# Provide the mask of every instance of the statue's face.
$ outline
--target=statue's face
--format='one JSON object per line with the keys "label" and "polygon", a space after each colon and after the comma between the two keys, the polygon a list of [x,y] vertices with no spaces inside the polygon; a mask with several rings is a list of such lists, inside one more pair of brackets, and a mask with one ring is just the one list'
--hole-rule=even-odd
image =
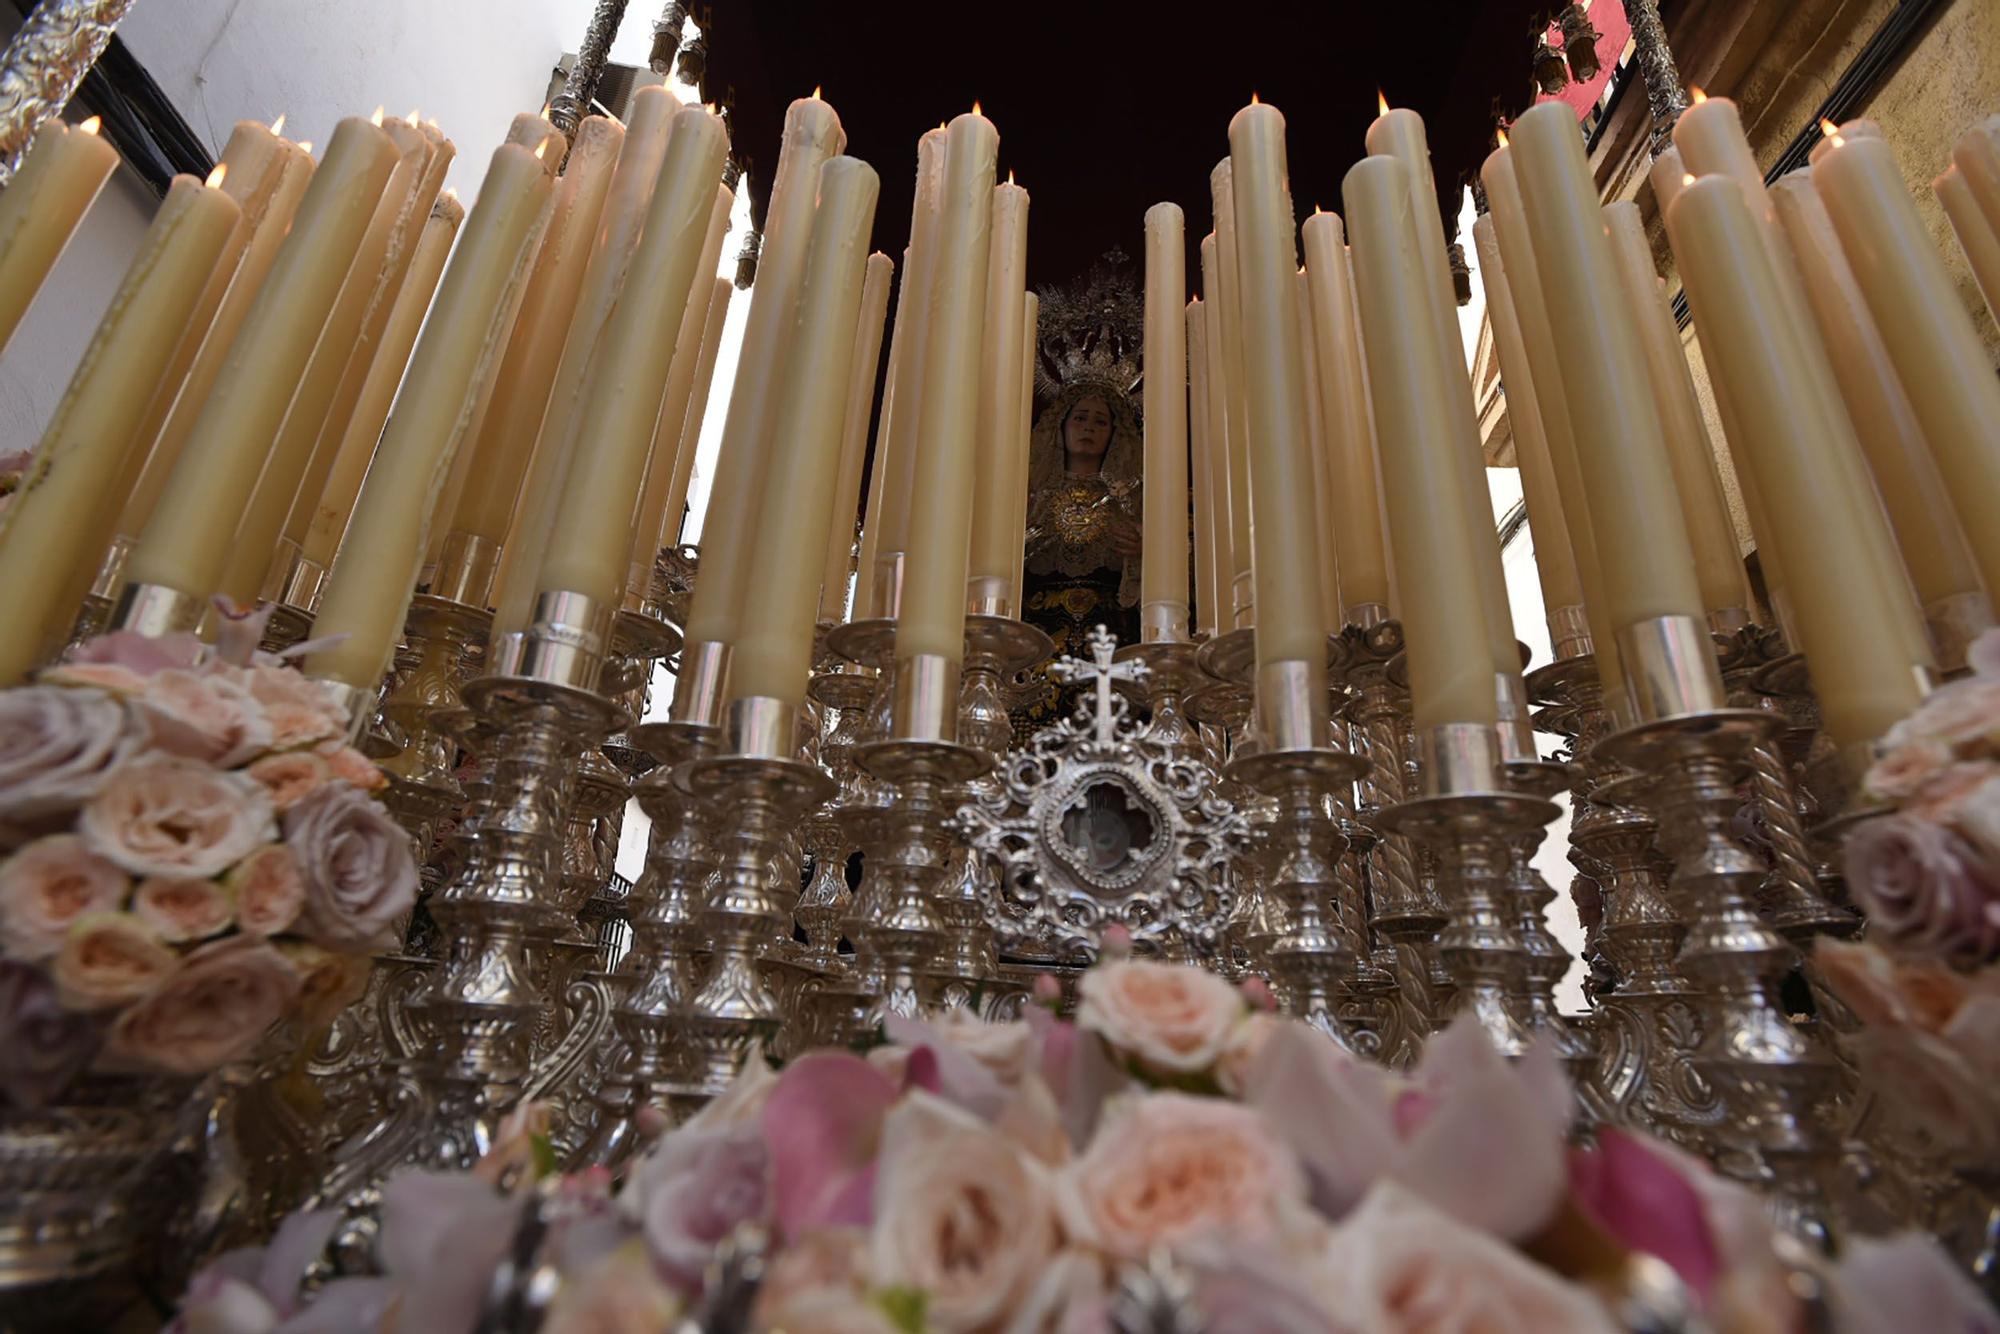
{"label": "statue's face", "polygon": [[1095,468],[1101,465],[1112,440],[1113,421],[1108,405],[1100,395],[1086,395],[1074,404],[1065,418],[1063,431],[1066,460],[1071,467]]}

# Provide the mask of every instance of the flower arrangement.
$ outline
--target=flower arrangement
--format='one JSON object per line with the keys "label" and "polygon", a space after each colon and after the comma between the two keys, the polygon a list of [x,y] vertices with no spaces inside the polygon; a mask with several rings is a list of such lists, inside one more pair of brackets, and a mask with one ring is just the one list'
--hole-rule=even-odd
{"label": "flower arrangement", "polygon": [[1168,1265],[1181,1282],[1182,1327],[1218,1334],[1414,1334],[1418,1331],[1611,1331],[1694,1318],[1717,1330],[2000,1329],[1977,1292],[1926,1237],[1854,1241],[1837,1267],[1775,1237],[1761,1201],[1665,1144],[1604,1126],[1586,1147],[1572,1141],[1575,1100],[1550,1049],[1510,1065],[1469,1021],[1440,1032],[1408,1075],[1359,1062],[1307,1025],[1272,1014],[1261,988],[1244,990],[1194,968],[1116,957],[1084,975],[1074,1023],[1036,1007],[1021,1022],[985,1022],[957,1010],[933,1020],[890,1020],[880,1047],[806,1052],[778,1071],[754,1056],[733,1086],[636,1160],[620,1183],[602,1168],[537,1179],[545,1148],[527,1111],[472,1174],[403,1173],[382,1191],[377,1276],[336,1278],[304,1298],[298,1279],[337,1225],[333,1213],[295,1215],[267,1247],[226,1255],[193,1279],[177,1329],[469,1332],[509,1283],[533,1273],[546,1334],[666,1331],[708,1297],[719,1247],[751,1234],[767,1240],[747,1328],[838,1334],[989,1330],[1015,1334],[1109,1334],[1133,1275]]}
{"label": "flower arrangement", "polygon": [[278,659],[254,651],[262,619],[226,616],[214,649],[186,635],[152,638],[120,631],[88,641],[31,685],[0,692],[0,998],[0,1105],[44,1106],[84,1069],[198,1075],[247,1056],[273,1024],[293,1013],[326,1018],[355,996],[371,950],[390,942],[391,926],[413,905],[418,875],[407,837],[369,793],[386,782],[375,764],[345,743],[346,720],[320,688]]}

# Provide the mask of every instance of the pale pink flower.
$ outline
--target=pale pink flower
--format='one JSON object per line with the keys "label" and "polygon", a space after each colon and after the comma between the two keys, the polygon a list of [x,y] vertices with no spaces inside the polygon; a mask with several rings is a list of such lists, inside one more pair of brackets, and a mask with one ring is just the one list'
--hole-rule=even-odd
{"label": "pale pink flower", "polygon": [[288,940],[276,943],[279,951],[292,966],[300,978],[299,1009],[309,1029],[322,1027],[364,994],[373,964],[371,957],[330,951],[305,942]]}
{"label": "pale pink flower", "polygon": [[243,680],[269,721],[273,748],[287,749],[342,736],[346,729],[346,717],[321,685],[292,669],[259,663],[244,670]]}
{"label": "pale pink flower", "polygon": [[1964,838],[1982,854],[1989,868],[2000,862],[2000,770],[1986,781],[1962,793],[1938,812],[1937,818]]}
{"label": "pale pink flower", "polygon": [[1876,931],[1905,948],[1945,958],[1976,961],[1991,958],[2000,941],[2000,884],[1975,849],[1951,829],[1903,811],[1873,818],[1850,833],[1846,845],[1846,868],[1850,891]]}
{"label": "pale pink flower", "polygon": [[371,798],[343,784],[329,784],[306,797],[283,816],[284,838],[297,857],[306,887],[306,901],[299,928],[320,944],[346,949],[372,949],[389,942],[394,924],[413,907],[420,880],[407,833]]}
{"label": "pale pink flower", "polygon": [[806,1323],[807,1316],[820,1311],[841,1310],[864,1303],[868,1233],[857,1227],[829,1226],[810,1229],[775,1252],[755,1301],[753,1327],[759,1329],[819,1329],[819,1325]]}
{"label": "pale pink flower", "polygon": [[219,771],[201,761],[153,753],[123,765],[84,809],[77,827],[92,850],[139,876],[217,876],[274,833],[272,804],[263,786],[242,774]]}
{"label": "pale pink flower", "polygon": [[1929,777],[1904,804],[1907,813],[1935,821],[1967,795],[2000,774],[2000,765],[1988,760],[1955,761]]}
{"label": "pale pink flower", "polygon": [[1989,1299],[1933,1236],[1912,1231],[1885,1237],[1853,1236],[1842,1248],[1842,1256],[1831,1277],[1833,1328],[1837,1334],[1877,1334],[1881,1331],[1953,1331],[1957,1334],[2000,1334],[2000,1319]]}
{"label": "pale pink flower", "polygon": [[1863,1028],[1851,1041],[1865,1086],[1876,1091],[1881,1106],[1890,1118],[1916,1134],[1929,1151],[1954,1161],[1988,1163],[2000,1154],[2000,1092],[1946,1039],[1913,1029]]}
{"label": "pale pink flower", "polygon": [[1130,959],[1101,964],[1079,979],[1078,1027],[1098,1033],[1110,1045],[1155,1071],[1171,1074],[1197,1073],[1212,1067],[1245,1014],[1245,1002],[1236,989],[1217,976],[1196,968]]}
{"label": "pale pink flower", "polygon": [[68,813],[98,793],[112,772],[146,746],[146,729],[122,701],[98,691],[45,686],[0,690],[0,821],[30,822]]}
{"label": "pale pink flower", "polygon": [[149,677],[135,704],[150,723],[158,746],[169,752],[229,769],[272,747],[272,729],[262,707],[243,683],[226,669],[212,666],[205,670],[167,669]]}
{"label": "pale pink flower", "polygon": [[76,1013],[63,1007],[52,980],[43,968],[14,960],[0,960],[0,1107],[40,1108],[55,1100],[93,1060],[102,1041],[102,1023],[94,1016]]}
{"label": "pale pink flower", "polygon": [[254,849],[226,874],[224,882],[236,901],[237,923],[243,931],[262,936],[274,936],[290,927],[303,909],[306,895],[305,882],[294,853],[284,844],[270,843]]}
{"label": "pale pink flower", "polygon": [[73,925],[53,963],[52,975],[64,1004],[74,1009],[95,1010],[125,1004],[149,992],[175,971],[181,961],[150,926],[128,913],[109,912],[88,915]]}
{"label": "pale pink flower", "polygon": [[31,842],[0,865],[0,944],[9,958],[39,961],[57,953],[70,928],[80,919],[94,913],[114,912],[123,906],[131,881],[120,868],[92,853],[76,835],[59,833]]}
{"label": "pale pink flower", "polygon": [[985,1020],[963,1007],[953,1007],[929,1022],[928,1033],[956,1051],[968,1056],[1003,1085],[1015,1085],[1027,1073],[1038,1050],[1037,1034],[1024,1022],[997,1022]]}
{"label": "pale pink flower", "polygon": [[167,669],[195,667],[201,660],[205,649],[196,635],[185,632],[157,635],[128,630],[117,630],[96,636],[73,647],[65,656],[65,665],[90,664],[121,667],[142,678]]}
{"label": "pale pink flower", "polygon": [[1241,1098],[1247,1094],[1251,1073],[1271,1039],[1294,1021],[1260,1010],[1253,1013],[1235,1029],[1215,1065],[1216,1079],[1225,1093]]}
{"label": "pale pink flower", "polygon": [[333,779],[334,774],[326,760],[310,752],[286,751],[262,756],[247,766],[245,772],[266,788],[276,809],[281,813],[290,809],[306,796]]}
{"label": "pale pink flower", "polygon": [[299,995],[300,977],[285,957],[267,943],[249,935],[235,935],[194,949],[165,981],[117,1017],[112,1026],[108,1047],[111,1053],[156,1069],[187,1075],[204,1073],[249,1055],[266,1032],[287,1013]]}
{"label": "pale pink flower", "polygon": [[621,1246],[579,1274],[569,1276],[559,1289],[540,1328],[543,1334],[657,1334],[671,1327],[681,1308],[677,1295],[657,1278],[643,1245],[634,1242]]}
{"label": "pale pink flower", "polygon": [[645,1238],[663,1273],[689,1291],[698,1288],[703,1269],[718,1247],[744,1222],[763,1220],[769,1213],[769,1157],[758,1128],[746,1125],[726,1130],[672,1132],[649,1157],[642,1222]]}
{"label": "pale pink flower", "polygon": [[1933,739],[1954,747],[1988,746],[2000,741],[2000,677],[1973,676],[1948,684],[1930,693],[1912,714],[1895,724],[1884,739],[1893,747],[1914,739]]}
{"label": "pale pink flower", "polygon": [[129,667],[115,663],[60,662],[39,672],[37,679],[41,684],[77,688],[97,689],[116,696],[136,696],[144,691],[147,677]]}
{"label": "pale pink flower", "polygon": [[336,741],[321,742],[313,752],[327,763],[334,778],[369,792],[379,791],[388,785],[389,779],[376,762],[352,746]]}
{"label": "pale pink flower", "polygon": [[1025,1296],[1057,1247],[1057,1224],[1046,1170],[974,1117],[923,1093],[912,1093],[890,1111],[885,1125],[874,1190],[874,1223],[870,1239],[870,1270],[878,1285],[911,1287],[927,1294],[926,1316],[940,1331],[976,1330],[989,1327]]}
{"label": "pale pink flower", "polygon": [[1914,1027],[1932,1033],[1940,1032],[1972,994],[1982,989],[2000,995],[2000,979],[1979,980],[1929,959],[1897,959],[1868,942],[1853,943],[1822,936],[1815,941],[1813,958],[1824,980],[1863,1024]]}
{"label": "pale pink flower", "polygon": [[1064,1226],[1072,1238],[1124,1259],[1142,1259],[1154,1246],[1174,1246],[1207,1234],[1231,1233],[1256,1241],[1295,1229],[1305,1212],[1305,1180],[1297,1160],[1253,1110],[1218,1099],[1154,1092],[1111,1103],[1086,1151],[1057,1175],[1056,1196]]}
{"label": "pale pink flower", "polygon": [[229,895],[212,879],[154,876],[142,880],[134,892],[131,912],[152,927],[167,942],[180,942],[204,939],[226,930],[234,920],[234,906]]}
{"label": "pale pink flower", "polygon": [[1899,803],[1913,797],[1922,786],[1941,772],[1953,759],[1952,749],[1945,742],[1930,738],[1916,738],[1891,747],[1877,758],[1866,773],[1863,782],[1864,791],[1879,801]]}

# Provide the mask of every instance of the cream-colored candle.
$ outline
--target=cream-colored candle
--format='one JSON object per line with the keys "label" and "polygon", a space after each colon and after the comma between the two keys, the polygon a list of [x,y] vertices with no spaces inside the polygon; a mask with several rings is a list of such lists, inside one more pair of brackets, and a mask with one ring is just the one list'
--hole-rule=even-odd
{"label": "cream-colored candle", "polygon": [[174,588],[197,599],[217,590],[234,535],[233,525],[216,519],[243,513],[293,393],[400,155],[389,134],[363,117],[341,120],[302,200],[290,232],[235,340],[209,397],[127,563],[130,581]]}
{"label": "cream-colored candle", "polygon": [[[1025,462],[1030,449],[1032,434],[1039,300],[1035,292],[1029,291],[1023,295],[1023,314],[1020,396],[1018,415],[1020,438],[1018,447]],[[1010,605],[1023,609],[1025,569],[1026,513],[1026,486],[1024,477],[1021,496],[1021,516],[1016,528],[1011,570],[1012,582]]]}
{"label": "cream-colored candle", "polygon": [[652,194],[681,103],[666,88],[656,85],[636,90],[628,110],[625,136],[602,212],[600,234],[593,246],[529,468],[519,493],[496,579],[496,633],[524,629],[535,592],[538,572],[571,461],[583,385],[615,303]]}
{"label": "cream-colored candle", "polygon": [[1656,205],[1662,215],[1682,187],[1687,171],[1678,149],[1669,143],[1657,153],[1648,171],[1648,183],[1655,196]]}
{"label": "cream-colored candle", "polygon": [[340,445],[326,483],[314,504],[312,518],[301,546],[303,556],[323,568],[331,564],[406,369],[424,317],[435,294],[444,266],[465,215],[457,196],[448,194],[437,201],[425,226]]}
{"label": "cream-colored candle", "polygon": [[1754,475],[1785,556],[1796,627],[1829,734],[1842,746],[1873,741],[1912,709],[1923,695],[1917,667],[1898,636],[1883,631],[1915,610],[1889,604],[1897,589],[1870,566],[1870,554],[1850,539],[1865,502],[1824,465],[1823,446],[1838,405],[1821,396],[1795,330],[1787,320],[1768,250],[1741,191],[1727,178],[1707,177],[1685,186],[1667,212],[1668,228],[1713,375],[1727,382],[1732,403],[1744,426],[1739,456]]}
{"label": "cream-colored candle", "polygon": [[[1811,174],[1924,434],[1988,590],[2000,589],[2000,391],[1989,358],[1906,190],[1891,146],[1882,139],[1842,140],[1838,135]],[[1787,565],[1796,582],[1801,572]]]}
{"label": "cream-colored candle", "polygon": [[1322,569],[1320,583],[1323,625],[1328,634],[1337,634],[1343,629],[1333,528],[1335,509],[1331,454],[1323,411],[1315,345],[1314,315],[1308,273],[1301,267],[1295,278],[1297,316],[1302,358],[1304,401],[1314,492],[1315,523]]}
{"label": "cream-colored candle", "polygon": [[729,277],[716,277],[708,304],[693,384],[675,448],[673,476],[664,509],[661,545],[677,545],[685,516],[686,498],[691,482],[697,446],[710,395],[724,327],[735,289]]}
{"label": "cream-colored candle", "polygon": [[584,276],[625,135],[624,126],[606,117],[590,116],[580,123],[576,141],[556,186],[552,212],[523,297],[514,332],[495,378],[492,399],[477,436],[467,444],[474,463],[450,523],[454,529],[497,544],[505,539],[517,492],[530,462],[581,293]]}
{"label": "cream-colored candle", "polygon": [[1534,558],[1545,607],[1552,616],[1560,610],[1583,605],[1582,583],[1570,543],[1539,408],[1540,394],[1530,372],[1525,345],[1491,215],[1474,220],[1475,247],[1505,393],[1506,408],[1517,457],[1534,548]]}
{"label": "cream-colored candle", "polygon": [[1576,453],[1594,529],[1607,619],[1614,633],[1663,616],[1703,617],[1703,603],[1639,337],[1629,308],[1605,296],[1620,290],[1617,267],[1571,106],[1551,102],[1526,112],[1512,128],[1512,152],[1546,304],[1563,316],[1552,323]]}
{"label": "cream-colored candle", "polygon": [[867,535],[874,547],[861,569],[860,582],[871,616],[895,615],[897,608],[888,603],[894,566],[907,552],[920,438],[921,402],[927,387],[925,366],[929,351],[928,335],[947,134],[942,125],[919,139],[909,243],[898,298],[891,378],[898,392],[885,402],[882,429],[887,442],[878,441],[878,454],[883,454],[881,504]]}
{"label": "cream-colored candle", "polygon": [[972,482],[977,435],[978,391],[991,227],[990,199],[999,137],[992,123],[975,112],[958,116],[948,125],[927,336],[913,495],[922,501],[911,508],[907,559],[895,647],[899,663],[920,655],[935,655],[956,663],[962,659],[969,528],[973,503]]}
{"label": "cream-colored candle", "polygon": [[1255,102],[1232,117],[1229,130],[1249,448],[1257,663],[1261,670],[1278,662],[1301,661],[1323,664],[1326,650],[1313,461],[1306,416],[1303,357],[1297,311],[1297,256],[1285,148],[1285,120],[1274,106]]}
{"label": "cream-colored candle", "polygon": [[855,158],[835,157],[821,168],[810,247],[799,292],[797,325],[773,432],[770,473],[785,483],[764,488],[758,512],[751,575],[757,595],[744,609],[730,667],[729,690],[733,697],[773,697],[795,706],[803,704],[811,663],[815,616],[833,511],[827,502],[840,468],[868,244],[880,184],[873,168]]}
{"label": "cream-colored candle", "polygon": [[43,127],[22,165],[0,197],[0,349],[4,349],[94,199],[120,160],[117,151],[99,135],[100,117],[93,116],[75,126],[56,119]]}
{"label": "cream-colored candle", "polygon": [[1821,337],[1840,379],[1850,414],[1920,603],[1928,608],[1946,599],[1982,594],[1980,576],[1913,408],[1809,172],[1798,170],[1777,181],[1771,193]]}
{"label": "cream-colored candle", "polygon": [[1704,606],[1709,612],[1745,612],[1751,605],[1748,586],[1737,551],[1736,537],[1690,372],[1667,297],[1658,277],[1637,204],[1620,200],[1602,209],[1624,295],[1633,315],[1674,480]]}
{"label": "cream-colored candle", "polygon": [[[1217,246],[1212,235],[1204,239],[1199,249],[1204,291],[1210,294],[1203,302],[1206,343],[1208,394],[1208,418],[1211,446],[1208,482],[1214,527],[1217,592],[1215,611],[1217,634],[1249,625],[1247,606],[1239,609],[1235,579],[1238,564],[1235,554],[1236,497],[1231,462],[1232,443],[1227,398],[1227,368],[1220,306]],[[1247,535],[1247,495],[1242,502]]]}
{"label": "cream-colored candle", "polygon": [[[2000,234],[2000,117],[1988,117],[1970,128],[1953,147],[1952,162],[1959,170],[1990,231]],[[1826,151],[1828,144],[1818,145],[1818,151]]]}
{"label": "cream-colored candle", "polygon": [[1370,424],[1368,397],[1341,219],[1332,213],[1316,212],[1302,227],[1308,285],[1313,305],[1314,356],[1317,366],[1322,418],[1327,434],[1334,508],[1331,529],[1343,609],[1389,604],[1388,552],[1382,522],[1373,432]]}
{"label": "cream-colored candle", "polygon": [[[832,489],[829,529],[821,575],[818,620],[837,624],[844,619],[868,429],[873,413],[888,301],[895,267],[888,255],[877,252],[868,257],[857,316],[843,415],[839,464]],[[1010,390],[1011,414],[1019,411],[1019,392]],[[1015,356],[1019,357],[1020,345],[1017,328]],[[1019,439],[1007,443],[1017,447]]]}
{"label": "cream-colored candle", "polygon": [[670,495],[679,465],[678,452],[702,354],[703,338],[715,285],[702,279],[717,270],[735,192],[718,182],[703,244],[696,265],[697,281],[686,304],[673,343],[673,355],[647,456],[625,586],[628,602],[636,606],[650,587],[653,568],[665,536]]}
{"label": "cream-colored candle", "polygon": [[1342,185],[1370,395],[1374,408],[1388,537],[1393,549],[1415,724],[1420,734],[1445,723],[1496,724],[1497,708],[1473,534],[1463,526],[1449,391],[1456,349],[1439,346],[1435,321],[1409,314],[1426,308],[1430,289],[1410,210],[1408,171],[1398,159],[1379,155],[1366,158],[1347,173]]}
{"label": "cream-colored candle", "polygon": [[[378,291],[390,260],[392,239],[405,218],[420,216],[415,198],[433,147],[420,128],[393,118],[380,123],[397,147],[399,159],[383,191],[293,395],[292,401],[237,525],[219,588],[220,593],[242,606],[254,603],[302,482],[311,470],[313,451],[351,358],[355,355],[371,305],[393,295]],[[332,460],[320,472],[320,485]]]}
{"label": "cream-colored candle", "polygon": [[282,141],[279,174],[269,195],[262,200],[235,194],[232,180],[225,176],[223,188],[237,198],[250,231],[249,239],[167,415],[159,426],[117,525],[118,533],[133,539],[141,532],[208,399],[240,329],[276,259],[313,174],[314,162],[303,146]]}
{"label": "cream-colored candle", "polygon": [[751,596],[747,573],[755,511],[769,478],[767,465],[774,417],[796,314],[798,292],[810,234],[820,164],[837,152],[839,121],[831,106],[816,98],[795,100],[788,109],[777,168],[773,178],[758,269],[702,531],[701,569],[686,630],[690,642],[733,643],[740,613]]}
{"label": "cream-colored candle", "polygon": [[496,149],[408,368],[406,391],[399,395],[357,501],[314,624],[317,637],[341,637],[306,660],[307,674],[366,689],[378,684],[398,640],[426,544],[426,529],[455,454],[472,424],[485,374],[498,364],[546,216],[553,183],[541,154],[559,149],[548,141],[539,151],[506,142]]}
{"label": "cream-colored candle", "polygon": [[1990,314],[2000,321],[2000,235],[1987,222],[1959,169],[1954,165],[1933,180],[1933,190],[1948,218]]}
{"label": "cream-colored candle", "polygon": [[1202,254],[1204,289],[1220,322],[1220,360],[1224,410],[1228,425],[1226,456],[1230,480],[1230,549],[1235,568],[1231,577],[1235,627],[1252,625],[1255,614],[1251,540],[1251,496],[1248,447],[1249,433],[1245,387],[1246,368],[1243,338],[1232,163],[1227,157],[1211,171],[1210,182],[1215,241],[1212,265],[1209,260],[1206,237]]}
{"label": "cream-colored candle", "polygon": [[1215,522],[1210,481],[1212,449],[1209,422],[1207,323],[1203,302],[1198,297],[1189,300],[1185,308],[1185,343],[1188,355],[1188,414],[1192,457],[1195,584],[1195,629],[1200,636],[1218,633],[1217,610],[1218,585]]}
{"label": "cream-colored candle", "polygon": [[605,606],[615,605],[624,588],[647,452],[651,446],[673,354],[672,340],[653,336],[656,329],[677,327],[693,292],[727,148],[727,133],[719,116],[691,106],[680,112],[638,246],[588,381],[578,425],[576,451],[539,573],[540,592],[578,592]]}
{"label": "cream-colored candle", "polygon": [[[899,369],[906,355],[906,335],[914,321],[905,318],[908,309],[900,298],[891,330],[887,369],[883,377],[882,404],[877,420],[873,460],[870,471],[856,564],[856,575],[851,619],[861,620],[876,616],[877,580],[871,575],[877,566],[883,520],[884,494],[887,486],[892,420],[897,397]],[[910,247],[904,247],[903,288],[909,286]]]}
{"label": "cream-colored candle", "polygon": [[1148,209],[1144,218],[1145,277],[1143,410],[1144,414],[1144,470],[1142,572],[1140,605],[1143,639],[1185,641],[1189,635],[1189,573],[1187,396],[1185,329],[1185,232],[1180,206],[1163,202]]}
{"label": "cream-colored candle", "polygon": [[0,515],[0,584],[9,591],[0,601],[0,684],[14,684],[60,647],[109,537],[121,497],[116,493],[141,415],[241,213],[234,200],[185,174],[175,178],[7,508]]}
{"label": "cream-colored candle", "polygon": [[1025,273],[1029,195],[1011,180],[994,186],[985,306],[988,312],[982,340],[978,447],[975,454],[974,495],[968,589],[969,607],[990,609],[994,605],[1007,606],[1007,613],[1019,615],[1006,601],[1011,582],[1015,525],[1023,508],[1027,470],[1017,424],[1021,317]]}

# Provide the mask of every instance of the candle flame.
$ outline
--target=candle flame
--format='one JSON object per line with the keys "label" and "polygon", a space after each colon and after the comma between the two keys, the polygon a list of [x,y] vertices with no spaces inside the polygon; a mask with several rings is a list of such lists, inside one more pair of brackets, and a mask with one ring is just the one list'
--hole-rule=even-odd
{"label": "candle flame", "polygon": [[378,104],[370,118],[372,124],[379,127],[384,123],[385,115],[385,109],[383,105]]}
{"label": "candle flame", "polygon": [[1383,91],[1378,88],[1378,114],[1386,115],[1390,109],[1390,106]]}
{"label": "candle flame", "polygon": [[983,114],[981,104],[977,99],[972,105],[972,114],[976,116]]}
{"label": "candle flame", "polygon": [[405,117],[406,121],[413,126],[418,124],[420,120],[420,108],[414,106],[411,111]]}
{"label": "candle flame", "polygon": [[1313,211],[1313,216],[1319,216],[1324,212],[1323,208],[1319,204],[1315,203]]}
{"label": "candle flame", "polygon": [[1260,98],[1256,91],[1253,90],[1250,101],[1251,106],[1260,105]]}
{"label": "candle flame", "polygon": [[275,119],[270,127],[271,133],[275,135],[281,133],[286,120],[286,113],[280,113]]}
{"label": "candle flame", "polygon": [[1508,147],[1510,142],[1506,129],[1503,127],[1496,127],[1496,135],[1498,146],[1503,149]]}
{"label": "candle flame", "polygon": [[302,153],[308,156],[312,153],[314,145],[312,141],[301,141],[296,145]]}
{"label": "candle flame", "polygon": [[102,122],[101,116],[94,115],[79,123],[77,129],[82,133],[95,136],[100,133]]}
{"label": "candle flame", "polygon": [[546,101],[538,114],[542,118],[546,119],[552,108],[552,103]]}
{"label": "candle flame", "polygon": [[435,130],[442,130],[436,118],[430,118],[425,122],[428,127]]}
{"label": "candle flame", "polygon": [[537,160],[544,160],[549,144],[549,139],[545,138],[535,147],[534,155]]}
{"label": "candle flame", "polygon": [[1706,93],[1698,86],[1690,85],[1689,91],[1692,101],[1697,104],[1705,102],[1708,98]]}
{"label": "candle flame", "polygon": [[1822,117],[1818,123],[1822,134],[1829,139],[1837,138],[1839,134],[1839,128],[1830,118]]}
{"label": "candle flame", "polygon": [[717,110],[716,102],[711,101],[703,104],[703,110],[710,115],[716,114]]}
{"label": "candle flame", "polygon": [[1016,183],[1014,170],[1010,168],[1007,177],[1007,184],[1011,186]]}
{"label": "candle flame", "polygon": [[204,183],[206,187],[211,188],[219,187],[223,182],[227,174],[227,163],[218,163],[207,176]]}
{"label": "candle flame", "polygon": [[448,187],[444,192],[444,196],[454,201],[459,200],[459,193],[455,187]]}
{"label": "candle flame", "polygon": [[1690,186],[1696,183],[1696,177],[1691,173],[1684,173],[1682,183],[1683,187]]}
{"label": "candle flame", "polygon": [[823,85],[816,84],[810,99],[816,101],[822,100],[822,91]]}

